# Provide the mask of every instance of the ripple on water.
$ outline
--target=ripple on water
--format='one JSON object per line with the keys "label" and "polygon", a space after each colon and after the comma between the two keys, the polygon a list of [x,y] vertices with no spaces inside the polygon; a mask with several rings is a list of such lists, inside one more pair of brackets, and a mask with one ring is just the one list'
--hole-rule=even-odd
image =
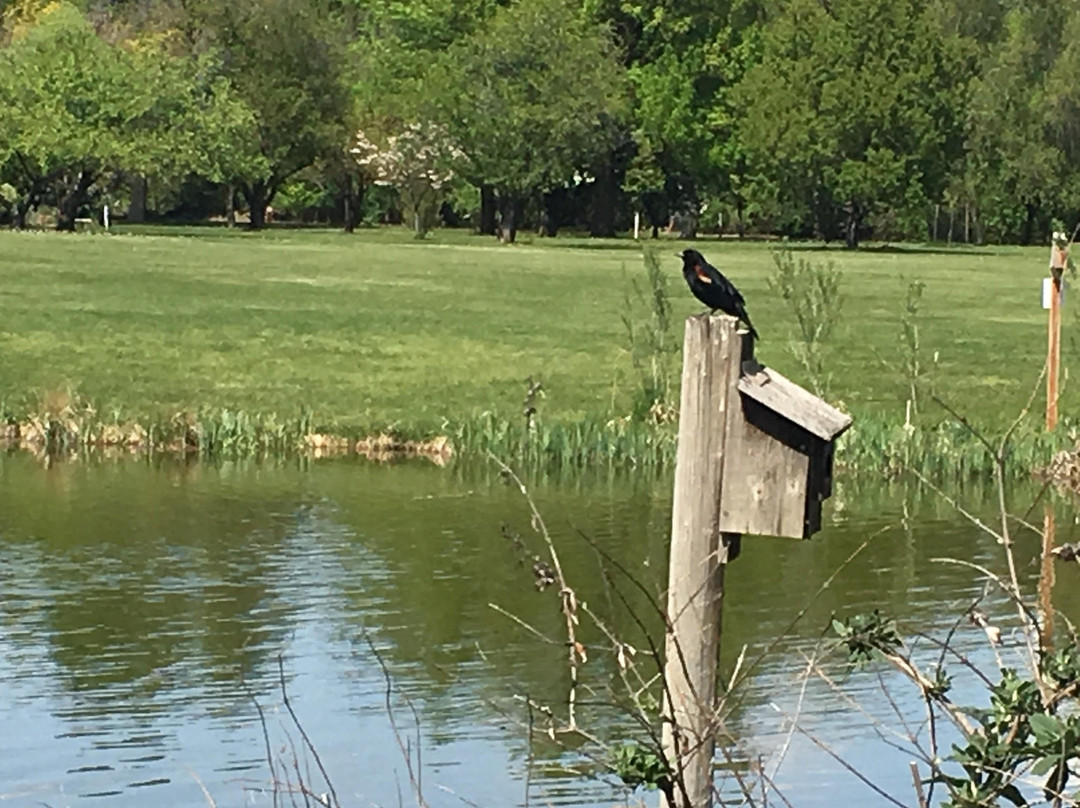
{"label": "ripple on water", "polygon": [[[532,801],[569,806],[608,805],[629,796],[581,755],[539,738],[526,743],[524,695],[556,707],[565,701],[567,677],[556,594],[533,587],[530,558],[545,551],[520,500],[494,477],[412,463],[379,469],[360,462],[289,464],[56,464],[48,469],[7,456],[0,463],[0,714],[12,728],[0,741],[0,802],[30,800],[55,805],[186,806],[205,803],[204,786],[219,804],[270,804],[266,740],[289,759],[300,740],[282,699],[278,659],[281,654],[287,693],[346,804],[397,805],[399,787],[408,790],[402,754],[386,713],[387,678],[367,643],[374,643],[391,678],[391,702],[402,740],[421,753],[430,804],[521,805],[529,759]],[[969,569],[933,560],[947,554],[987,566],[999,565],[999,546],[934,503],[901,490],[858,491],[840,481],[833,524],[811,543],[749,538],[727,577],[722,674],[726,677],[744,645],[747,663],[778,636],[787,633],[729,705],[728,729],[741,739],[735,769],[760,759],[775,770],[776,785],[804,805],[862,804],[870,793],[788,719],[899,794],[910,790],[907,758],[881,741],[878,725],[898,726],[893,706],[918,721],[922,703],[890,675],[850,674],[822,645],[832,615],[877,608],[897,616],[903,628],[942,636],[982,588]],[[646,653],[638,619],[655,631],[659,624],[649,596],[663,591],[670,481],[597,477],[532,487],[579,594]],[[618,741],[633,729],[601,693],[581,697],[580,716],[592,730]],[[582,625],[591,660],[582,673],[603,684],[614,678],[611,657],[599,632]],[[983,633],[964,624],[955,636],[963,654],[990,660]],[[735,794],[735,777],[723,764],[717,774],[722,793]],[[494,608],[492,602],[555,642],[550,646]],[[957,699],[980,700],[979,689],[958,681]],[[578,530],[623,565],[614,572]],[[521,538],[520,549],[500,535],[503,522]],[[993,599],[985,607],[994,620],[1009,610]],[[1032,551],[1025,547],[1020,567],[1030,576]],[[931,662],[936,651],[927,643],[915,651]],[[821,669],[804,683],[808,657]],[[881,681],[899,694],[890,704]],[[906,505],[911,529],[899,524]],[[278,764],[278,778],[296,772]]]}

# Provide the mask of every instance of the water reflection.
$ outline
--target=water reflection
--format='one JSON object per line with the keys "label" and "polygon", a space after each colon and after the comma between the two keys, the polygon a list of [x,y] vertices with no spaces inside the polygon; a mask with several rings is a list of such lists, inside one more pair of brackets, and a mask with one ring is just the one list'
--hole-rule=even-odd
{"label": "water reflection", "polygon": [[[458,804],[451,791],[484,806],[523,802],[525,742],[520,694],[557,707],[566,699],[568,676],[561,647],[548,647],[488,604],[498,604],[547,637],[563,636],[555,592],[536,592],[529,567],[499,531],[504,522],[537,554],[543,551],[519,494],[484,465],[437,469],[419,462],[379,468],[358,460],[207,465],[169,460],[60,463],[45,469],[22,455],[0,456],[0,709],[8,727],[0,759],[0,799],[14,803],[144,805],[149,795],[162,806],[202,803],[204,785],[219,804],[269,804],[262,729],[245,683],[266,710],[275,746],[291,738],[278,684],[278,654],[283,654],[290,693],[346,804],[395,805],[408,777],[385,713],[386,680],[367,647],[368,637],[383,651],[395,685],[417,704],[430,803]],[[890,763],[870,731],[825,684],[815,683],[800,703],[796,676],[834,613],[879,607],[900,617],[906,630],[945,631],[983,587],[970,569],[933,560],[946,554],[1000,570],[1000,548],[943,502],[913,486],[867,486],[839,480],[825,531],[811,543],[749,538],[727,578],[723,666],[728,673],[744,645],[750,660],[811,603],[803,619],[753,675],[729,721],[746,748],[767,755],[786,741],[779,712],[799,709],[802,723],[900,789],[907,787],[906,757]],[[644,631],[660,627],[653,602],[663,590],[670,479],[600,473],[531,483],[573,584],[619,634],[646,650]],[[793,742],[779,780],[800,794],[796,804],[835,804],[838,792],[862,801],[862,787],[805,742]],[[553,804],[589,805],[624,798],[602,781],[569,776],[557,767],[576,758],[540,744],[536,796]],[[582,700],[581,721],[615,737],[629,729],[602,691]],[[583,623],[582,639],[593,651],[587,674],[601,685],[614,674],[601,632]],[[1077,569],[1059,568],[1055,602],[1074,619],[1080,614]],[[847,686],[874,711],[889,708],[873,679],[850,679]],[[1017,544],[1017,561],[1027,580],[1038,572],[1038,540],[1032,535]],[[1069,507],[1059,503],[1059,541],[1076,540]],[[985,643],[974,629],[958,635],[973,654],[985,653]],[[986,517],[984,491],[958,492]],[[991,613],[1007,613],[1000,599],[990,599]],[[842,567],[831,587],[820,585]]]}

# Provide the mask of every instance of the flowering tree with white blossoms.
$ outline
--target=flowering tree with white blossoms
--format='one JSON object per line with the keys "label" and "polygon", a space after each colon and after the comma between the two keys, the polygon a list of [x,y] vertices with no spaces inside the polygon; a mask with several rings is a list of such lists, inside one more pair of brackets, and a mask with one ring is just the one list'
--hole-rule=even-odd
{"label": "flowering tree with white blossoms", "polygon": [[423,237],[434,224],[440,204],[456,175],[453,168],[464,159],[464,153],[454,144],[445,127],[429,123],[412,123],[400,134],[387,137],[383,145],[374,142],[362,131],[357,132],[354,144],[350,150],[360,167],[374,184],[397,187],[406,216],[411,218],[417,237]]}

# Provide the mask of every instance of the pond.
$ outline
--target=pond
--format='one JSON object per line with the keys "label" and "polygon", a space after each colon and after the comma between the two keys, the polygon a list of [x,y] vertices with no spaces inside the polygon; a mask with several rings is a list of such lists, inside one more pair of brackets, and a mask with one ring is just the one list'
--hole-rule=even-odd
{"label": "pond", "polygon": [[[485,463],[376,465],[359,459],[222,463],[100,459],[45,464],[25,454],[0,455],[0,778],[0,804],[90,806],[292,805],[288,794],[273,798],[267,746],[279,780],[303,778],[326,791],[284,702],[282,686],[344,806],[413,804],[408,756],[430,806],[544,804],[587,806],[657,800],[655,793],[629,792],[593,762],[594,746],[560,735],[528,741],[527,725],[545,729],[544,704],[564,716],[569,676],[556,591],[535,587],[531,556],[545,552],[521,495]],[[934,560],[946,556],[1003,571],[1002,548],[938,496],[912,486],[867,484],[839,478],[822,531],[809,543],[751,537],[728,570],[721,669],[728,676],[744,648],[749,661],[780,638],[729,699],[726,715],[734,770],[760,761],[792,805],[885,804],[836,757],[906,804],[914,804],[908,753],[888,733],[922,717],[919,696],[890,674],[849,673],[835,656],[821,662],[822,676],[802,677],[833,616],[879,608],[898,619],[902,629],[944,636],[959,619],[954,644],[983,667],[995,662],[984,633],[960,617],[985,588],[976,570]],[[637,664],[649,675],[647,634],[659,635],[652,599],[664,589],[671,478],[606,472],[527,481],[559,549],[568,580],[608,627],[638,648]],[[619,678],[610,645],[596,626],[583,618],[581,637],[590,651],[578,697],[580,725],[604,741],[617,742],[638,732],[618,698]],[[1058,567],[1054,605],[1075,621],[1080,615],[1080,564]],[[1039,571],[1039,539],[1028,531],[1017,542],[1017,563],[1031,587]],[[1006,628],[1004,654],[1017,646],[1009,604],[994,592],[980,608]],[[979,517],[994,520],[993,498],[978,488],[949,492]],[[1060,541],[1075,540],[1070,505],[1058,502]],[[958,677],[956,701],[985,701],[978,688]],[[1036,491],[1023,485],[1014,495],[1021,513]],[[730,766],[720,760],[721,789],[731,789]]]}

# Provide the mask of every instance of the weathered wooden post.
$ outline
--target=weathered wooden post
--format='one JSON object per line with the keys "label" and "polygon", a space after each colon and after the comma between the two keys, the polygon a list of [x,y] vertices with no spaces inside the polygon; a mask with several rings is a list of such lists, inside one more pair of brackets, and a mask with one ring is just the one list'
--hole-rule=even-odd
{"label": "weathered wooden post", "polygon": [[737,393],[742,338],[737,333],[734,317],[688,317],[685,328],[679,429],[674,491],[667,610],[669,624],[665,644],[666,707],[664,714],[663,739],[669,762],[677,769],[675,780],[677,785],[676,806],[707,806],[711,801],[713,756],[715,741],[714,715],[716,672],[719,650],[724,566],[738,536],[721,536],[718,529],[726,421]]}
{"label": "weathered wooden post", "polygon": [[712,803],[712,765],[717,728],[716,680],[720,646],[724,567],[738,554],[743,533],[807,538],[820,527],[821,501],[830,495],[833,440],[851,424],[850,418],[753,359],[753,339],[738,331],[735,317],[701,315],[686,320],[668,586],[663,739],[666,757],[673,770],[673,806],[665,794],[666,808],[707,808]]}
{"label": "weathered wooden post", "polygon": [[[1053,233],[1049,265],[1050,275],[1043,283],[1043,305],[1048,311],[1047,393],[1045,426],[1048,431],[1055,430],[1058,421],[1061,315],[1064,270],[1067,269],[1069,244],[1066,233]],[[1042,612],[1041,633],[1041,645],[1045,650],[1052,647],[1053,622],[1053,608],[1051,596],[1054,581],[1053,554],[1056,538],[1056,526],[1053,505],[1048,499],[1044,504],[1043,556],[1038,589],[1040,607]]]}
{"label": "weathered wooden post", "polygon": [[1068,260],[1068,246],[1066,234],[1054,232],[1052,241],[1050,263],[1050,277],[1043,280],[1043,307],[1049,310],[1048,327],[1046,430],[1056,429],[1058,418],[1059,377],[1060,361],[1061,301],[1063,285],[1063,276]]}

